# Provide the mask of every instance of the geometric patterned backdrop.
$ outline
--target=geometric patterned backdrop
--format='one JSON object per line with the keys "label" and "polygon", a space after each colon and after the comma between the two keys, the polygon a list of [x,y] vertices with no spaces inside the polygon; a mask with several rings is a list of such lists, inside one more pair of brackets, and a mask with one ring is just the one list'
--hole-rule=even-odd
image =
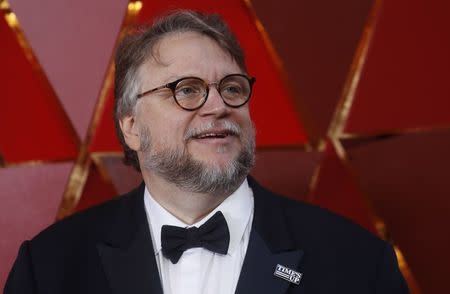
{"label": "geometric patterned backdrop", "polygon": [[247,55],[249,72],[258,78],[251,102],[251,113],[257,129],[257,164],[252,173],[260,182],[277,192],[325,207],[349,218],[395,244],[401,268],[413,293],[444,293],[447,286],[450,240],[448,229],[450,217],[449,181],[450,151],[450,3],[443,0],[367,0],[317,1],[183,0],[110,1],[66,0],[0,0],[0,70],[1,92],[0,123],[2,135],[0,141],[0,284],[2,288],[20,244],[56,220],[125,192],[140,182],[140,175],[121,163],[121,149],[115,135],[112,120],[112,54],[122,33],[132,25],[151,22],[156,15],[179,7],[221,13],[238,37]]}

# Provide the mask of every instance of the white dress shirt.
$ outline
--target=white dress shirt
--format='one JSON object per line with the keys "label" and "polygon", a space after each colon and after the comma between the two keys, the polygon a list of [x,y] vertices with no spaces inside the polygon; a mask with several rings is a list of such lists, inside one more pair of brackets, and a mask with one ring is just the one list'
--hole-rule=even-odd
{"label": "white dress shirt", "polygon": [[[248,245],[253,217],[254,205],[253,193],[246,179],[240,187],[216,208],[201,220],[193,225],[187,225],[178,219],[166,210],[152,197],[147,188],[145,189],[144,198],[145,207],[150,229],[157,264],[163,288],[164,294],[204,294],[208,293],[221,294],[230,294],[235,292],[238,280]],[[215,253],[203,248],[193,248],[186,250],[176,264],[172,264],[170,260],[164,257],[161,250],[161,226],[166,225],[185,227],[200,226],[218,211],[222,211],[230,231],[230,241],[227,255]]]}

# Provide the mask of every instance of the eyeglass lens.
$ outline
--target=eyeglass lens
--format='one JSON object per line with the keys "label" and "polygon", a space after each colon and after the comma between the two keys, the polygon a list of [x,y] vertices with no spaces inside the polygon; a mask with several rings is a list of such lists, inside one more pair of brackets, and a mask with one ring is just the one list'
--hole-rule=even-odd
{"label": "eyeglass lens", "polygon": [[[180,106],[186,109],[195,109],[202,105],[206,99],[208,94],[208,85],[203,80],[196,78],[187,78],[180,81],[176,86],[174,92],[176,100]],[[251,92],[251,87],[248,79],[245,77],[237,75],[232,75],[221,80],[217,88],[221,96],[225,103],[231,106],[242,106],[248,99]]]}

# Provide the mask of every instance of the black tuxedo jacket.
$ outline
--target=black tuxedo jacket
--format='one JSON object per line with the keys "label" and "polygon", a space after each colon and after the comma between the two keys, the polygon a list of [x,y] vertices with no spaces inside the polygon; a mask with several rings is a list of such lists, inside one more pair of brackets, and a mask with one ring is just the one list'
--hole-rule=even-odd
{"label": "black tuxedo jacket", "polygon": [[[271,193],[249,178],[254,193],[255,211],[250,240],[238,283],[236,293],[243,294],[255,293],[352,294],[375,293],[379,294],[408,293],[408,289],[398,268],[396,258],[391,246],[350,222],[327,211],[307,204],[286,199]],[[162,289],[143,201],[144,184],[135,190],[116,199],[68,218],[53,225],[31,240],[23,243],[5,287],[5,293],[42,293],[51,294],[90,293],[94,294],[111,293],[155,294],[162,293]],[[302,273],[299,286],[273,275],[278,264]]]}

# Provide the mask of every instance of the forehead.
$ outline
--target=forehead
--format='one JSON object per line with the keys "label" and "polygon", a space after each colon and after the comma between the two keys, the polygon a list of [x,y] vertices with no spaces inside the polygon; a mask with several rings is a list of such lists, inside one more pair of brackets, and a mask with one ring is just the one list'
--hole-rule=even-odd
{"label": "forehead", "polygon": [[216,41],[207,36],[194,32],[178,32],[166,34],[154,47],[152,56],[141,66],[141,79],[144,85],[157,86],[162,83],[166,83],[182,77],[191,76],[196,76],[208,81],[215,81],[228,74],[237,73],[243,73],[230,54],[219,46]]}

